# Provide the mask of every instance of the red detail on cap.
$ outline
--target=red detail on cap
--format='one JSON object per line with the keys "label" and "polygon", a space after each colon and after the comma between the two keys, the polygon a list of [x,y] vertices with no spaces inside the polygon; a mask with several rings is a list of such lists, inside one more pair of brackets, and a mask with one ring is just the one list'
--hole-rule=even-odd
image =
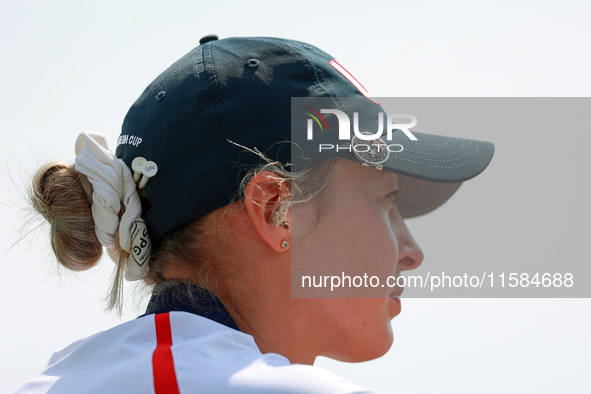
{"label": "red detail on cap", "polygon": [[172,343],[172,337],[169,313],[155,314],[155,322],[157,345],[152,357],[155,394],[178,394],[179,392],[174,366],[174,362],[171,349]]}
{"label": "red detail on cap", "polygon": [[359,92],[375,104],[380,105],[376,101],[371,100],[371,93],[341,64],[335,59],[333,59],[328,63],[355,86]]}

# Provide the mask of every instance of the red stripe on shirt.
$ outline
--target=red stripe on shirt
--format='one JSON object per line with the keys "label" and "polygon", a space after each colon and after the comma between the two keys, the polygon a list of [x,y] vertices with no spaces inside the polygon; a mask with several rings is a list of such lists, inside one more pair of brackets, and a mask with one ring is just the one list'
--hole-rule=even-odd
{"label": "red stripe on shirt", "polygon": [[169,313],[155,314],[155,322],[157,345],[152,358],[154,382],[155,394],[178,394],[179,392],[174,367],[174,363],[171,349],[172,343],[172,337]]}

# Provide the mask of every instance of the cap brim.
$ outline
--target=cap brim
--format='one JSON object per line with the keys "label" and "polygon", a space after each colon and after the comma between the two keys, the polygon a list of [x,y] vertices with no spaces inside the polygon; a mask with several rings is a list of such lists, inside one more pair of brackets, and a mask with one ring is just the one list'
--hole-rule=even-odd
{"label": "cap brim", "polygon": [[446,202],[458,189],[462,183],[442,183],[426,181],[406,176],[401,176],[398,182],[398,189],[404,192],[396,197],[396,204],[401,215],[405,218],[411,218],[420,216],[428,213],[436,209]]}
{"label": "cap brim", "polygon": [[415,132],[416,141],[409,140],[402,132],[394,133],[393,139],[388,144],[397,143],[404,146],[403,151],[390,154],[388,160],[382,164],[384,168],[401,174],[427,181],[445,183],[456,183],[468,180],[478,175],[487,167],[491,160],[494,152],[494,145],[489,142],[441,136]]}
{"label": "cap brim", "polygon": [[399,182],[399,189],[405,191],[397,199],[397,205],[402,216],[408,218],[420,216],[430,212],[441,206],[445,202],[457,191],[463,181],[469,180],[484,171],[492,159],[494,152],[494,145],[489,142],[418,133],[412,133],[417,137],[417,141],[410,141],[401,133],[397,136],[404,148],[402,152],[391,154],[387,161],[383,164],[383,168],[403,175]]}
{"label": "cap brim", "polygon": [[[384,170],[388,170],[402,175],[399,184],[399,189],[405,191],[395,199],[401,215],[406,218],[421,216],[434,210],[440,206],[454,194],[463,182],[480,174],[489,165],[494,153],[494,145],[489,142],[433,135],[417,132],[413,132],[417,139],[413,141],[401,132],[396,132],[387,144],[399,144],[403,147],[402,151],[390,153],[389,157],[382,165]],[[342,157],[350,159],[352,155],[343,155]]]}

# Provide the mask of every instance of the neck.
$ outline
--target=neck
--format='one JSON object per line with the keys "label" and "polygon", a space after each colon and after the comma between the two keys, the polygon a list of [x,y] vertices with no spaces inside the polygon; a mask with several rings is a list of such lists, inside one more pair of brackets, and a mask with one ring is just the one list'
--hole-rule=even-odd
{"label": "neck", "polygon": [[303,299],[291,298],[290,267],[289,254],[285,254],[286,258],[282,258],[265,262],[263,258],[259,258],[248,267],[242,267],[236,272],[248,272],[248,275],[243,275],[237,280],[229,280],[224,288],[232,290],[220,292],[219,297],[241,331],[252,335],[262,353],[274,352],[287,357],[292,363],[313,364],[316,356],[320,354],[318,338],[313,337],[309,322],[305,321],[305,309],[309,307],[309,300]]}
{"label": "neck", "polygon": [[273,305],[269,303],[262,303],[254,307],[246,302],[235,302],[226,307],[241,331],[252,335],[262,353],[277,353],[283,355],[293,363],[307,364],[312,365],[319,352],[315,351],[313,342],[307,336],[308,331],[298,323],[295,314],[291,312],[289,305]]}

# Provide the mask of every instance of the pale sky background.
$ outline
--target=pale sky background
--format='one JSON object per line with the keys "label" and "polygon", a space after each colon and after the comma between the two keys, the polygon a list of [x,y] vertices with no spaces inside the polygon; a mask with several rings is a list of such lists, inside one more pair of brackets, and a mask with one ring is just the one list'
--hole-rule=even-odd
{"label": "pale sky background", "polygon": [[[236,36],[274,36],[308,41],[338,58],[375,96],[591,96],[590,3],[586,1],[320,1],[316,2],[244,1],[8,1],[0,3],[0,131],[0,261],[3,278],[0,294],[3,304],[0,331],[0,392],[11,392],[41,370],[53,352],[75,340],[138,316],[146,301],[129,287],[126,311],[122,319],[102,310],[113,264],[106,258],[94,269],[77,276],[57,269],[47,245],[47,229],[39,230],[15,246],[24,225],[35,226],[20,215],[25,177],[45,161],[57,158],[73,161],[75,138],[80,131],[91,130],[105,134],[114,146],[125,113],[144,88],[164,69],[195,46],[203,35]],[[370,363],[346,364],[320,358],[317,365],[384,393],[591,393],[590,299],[403,299],[403,313],[394,320],[395,344],[387,355]],[[591,191],[588,177],[562,176],[572,167],[585,174],[591,163],[572,152],[585,154],[590,141],[589,132],[569,135],[569,141],[561,141],[561,129],[548,136],[529,131],[537,149],[511,145],[511,137],[499,130],[497,135],[480,135],[476,129],[474,137],[495,142],[498,150],[491,166],[478,178],[465,184],[451,201],[434,213],[407,223],[426,255],[422,268],[442,267],[456,260],[514,260],[555,259],[558,270],[573,264],[589,264],[588,247]],[[524,213],[520,208],[525,200],[531,209]],[[516,179],[524,186],[515,191]]]}

